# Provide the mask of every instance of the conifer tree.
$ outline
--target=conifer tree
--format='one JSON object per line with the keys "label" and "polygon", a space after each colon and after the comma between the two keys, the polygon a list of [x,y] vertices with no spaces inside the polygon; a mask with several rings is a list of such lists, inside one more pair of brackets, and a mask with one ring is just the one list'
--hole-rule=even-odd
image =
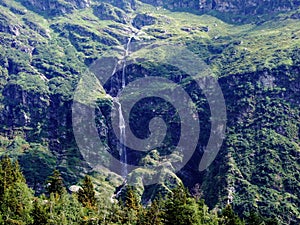
{"label": "conifer tree", "polygon": [[162,225],[164,224],[162,220],[163,220],[163,203],[162,199],[155,199],[151,204],[150,206],[145,209],[141,210],[140,211],[138,224],[141,225]]}
{"label": "conifer tree", "polygon": [[212,225],[218,225],[219,221],[219,220],[218,216],[216,212],[210,212],[208,207],[205,203],[203,199],[198,198],[197,202],[199,209],[200,221],[201,223],[199,224]]}
{"label": "conifer tree", "polygon": [[79,189],[78,194],[78,201],[82,203],[84,207],[95,207],[96,205],[96,200],[94,187],[90,176],[86,175],[84,179],[83,184],[81,189]]}
{"label": "conifer tree", "polygon": [[125,207],[126,207],[130,209],[136,210],[136,212],[139,208],[139,203],[137,197],[133,188],[134,187],[128,187],[125,197],[125,202],[124,200]]}
{"label": "conifer tree", "polygon": [[85,211],[80,202],[78,201],[76,196],[69,194],[65,191],[57,198],[53,195],[50,196],[48,204],[50,213],[50,221],[49,225],[79,225],[82,220],[82,218],[86,216],[90,217],[90,211]]}
{"label": "conifer tree", "polygon": [[25,183],[25,179],[20,170],[20,168],[18,162],[19,161],[16,161],[12,163],[11,159],[7,156],[5,156],[1,159],[0,164],[0,200],[4,193],[6,189],[7,189],[12,186],[16,183],[18,182],[22,182]]}
{"label": "conifer tree", "polygon": [[251,210],[248,217],[246,219],[247,225],[278,225],[278,221],[274,218],[265,218],[257,211]]}
{"label": "conifer tree", "polygon": [[125,216],[122,214],[124,214],[122,210],[122,203],[118,202],[119,203],[113,203],[111,206],[108,210],[109,212],[107,220],[106,218],[107,224],[121,224],[121,223],[123,219],[122,217]]}
{"label": "conifer tree", "polygon": [[165,209],[164,220],[166,225],[171,225],[175,224],[180,225],[196,225],[200,224],[200,220],[199,209],[195,199],[190,196],[188,192],[183,186],[178,186],[180,187],[175,188],[166,200]]}
{"label": "conifer tree", "polygon": [[127,188],[124,200],[124,203],[121,202],[122,206],[122,213],[123,215],[121,217],[122,224],[128,224],[132,225],[133,224],[137,224],[138,220],[138,216],[140,212],[141,208],[141,207],[134,189],[132,188],[134,187],[129,186]]}
{"label": "conifer tree", "polygon": [[231,206],[232,205],[227,205],[222,211],[221,217],[221,221],[220,224],[223,225],[244,225],[245,223],[236,215]]}
{"label": "conifer tree", "polygon": [[63,185],[63,180],[59,171],[58,170],[54,170],[53,175],[49,177],[49,178],[47,182],[47,187],[46,187],[48,194],[54,193],[55,194],[61,195],[65,192],[64,183]]}
{"label": "conifer tree", "polygon": [[39,199],[35,199],[33,202],[33,209],[31,213],[32,217],[33,217],[33,221],[32,225],[45,225],[49,224],[50,216],[47,210],[47,206]]}
{"label": "conifer tree", "polygon": [[32,222],[32,218],[30,214],[32,207],[31,202],[33,198],[33,192],[27,185],[20,169],[19,165],[17,161],[13,162],[6,156],[1,159],[0,164],[0,212],[2,215],[2,219],[4,222],[4,224],[29,224]]}

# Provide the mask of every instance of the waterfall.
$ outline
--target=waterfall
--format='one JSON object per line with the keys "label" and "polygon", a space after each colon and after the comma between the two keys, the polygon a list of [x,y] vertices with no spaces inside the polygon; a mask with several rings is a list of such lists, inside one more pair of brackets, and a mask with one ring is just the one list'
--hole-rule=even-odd
{"label": "waterfall", "polygon": [[[122,171],[122,177],[125,178],[128,174],[128,169],[127,162],[128,164],[127,158],[128,158],[127,154],[126,141],[126,129],[124,117],[123,118],[122,106],[118,99],[118,97],[117,96],[114,100],[118,108],[119,124],[120,133],[119,142],[120,140],[119,150],[120,160],[123,164]],[[125,48],[125,52],[124,56],[122,60],[122,68],[121,85],[121,89],[125,88],[126,84],[126,59],[129,54],[129,50],[131,42],[133,37],[130,37],[127,43]],[[112,72],[114,73],[117,71],[115,70]]]}
{"label": "waterfall", "polygon": [[121,81],[121,89],[125,88],[126,84],[126,79],[125,81],[126,77],[126,60],[124,57],[123,62],[122,74]]}
{"label": "waterfall", "polygon": [[[122,169],[121,167],[122,176],[124,179],[121,189],[114,195],[111,198],[111,200],[119,197],[121,193],[127,182],[128,168],[128,158],[126,144],[126,126],[122,110],[122,106],[120,102],[119,101],[118,97],[115,97],[114,100],[118,108],[119,123],[118,125],[120,133],[119,142],[120,142],[119,149],[120,160],[123,164]],[[130,49],[130,45],[132,40],[137,34],[137,32],[132,32],[132,34],[129,38],[124,49],[125,50],[123,59],[118,61],[113,71],[112,77],[117,71],[117,69],[120,62],[122,62],[122,69],[121,86],[121,90],[125,88],[126,84],[126,60],[130,53],[129,51]],[[131,18],[129,23],[132,27],[133,22],[133,18]]]}
{"label": "waterfall", "polygon": [[126,59],[129,55],[129,51],[131,42],[133,38],[133,36],[131,36],[128,40],[127,44],[126,45],[125,52],[123,60],[122,74],[121,85],[122,89],[125,88],[126,84],[126,80],[124,79],[126,79],[125,74],[126,76]]}
{"label": "waterfall", "polygon": [[122,176],[125,177],[126,177],[128,173],[127,164],[127,157],[126,140],[126,129],[125,122],[122,111],[122,106],[118,100],[116,102],[118,106],[119,125],[120,133],[120,141],[119,152],[121,163],[122,161],[124,165],[122,168]]}

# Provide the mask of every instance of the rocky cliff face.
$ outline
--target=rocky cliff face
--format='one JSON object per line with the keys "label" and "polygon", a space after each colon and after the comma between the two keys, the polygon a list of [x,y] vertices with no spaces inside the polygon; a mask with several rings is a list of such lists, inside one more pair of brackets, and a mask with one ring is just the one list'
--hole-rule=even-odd
{"label": "rocky cliff face", "polygon": [[214,0],[210,1],[206,0],[200,0],[198,6],[200,11],[201,10],[216,10],[222,12],[230,12],[246,14],[259,14],[271,12],[287,11],[298,7],[300,3],[299,1],[276,1],[262,0],[264,1],[258,0],[253,0],[231,1],[226,1]]}
{"label": "rocky cliff face", "polygon": [[288,11],[296,8],[300,5],[300,1],[294,0],[296,1],[291,1],[283,0],[285,1],[255,0],[227,0],[223,1],[219,0],[191,0],[193,1],[185,0],[169,0],[165,1],[157,0],[142,0],[142,2],[153,4],[159,6],[164,6],[170,9],[190,9],[197,10],[203,12],[211,10],[215,10],[221,12],[229,12],[243,14],[259,14],[271,12]]}
{"label": "rocky cliff face", "polygon": [[47,1],[39,0],[21,0],[22,4],[30,9],[31,9],[37,12],[43,13],[44,15],[53,16],[69,13],[76,9],[80,9],[87,8],[93,5],[93,3],[97,4],[98,3],[108,3],[114,6],[127,12],[131,12],[136,7],[137,1],[135,0],[104,0],[100,1],[94,0],[45,0]]}
{"label": "rocky cliff face", "polygon": [[91,2],[91,0],[66,0],[62,1],[56,0],[45,0],[47,1],[41,0],[21,0],[21,1],[24,5],[37,11],[44,12],[44,13],[53,15],[69,13],[75,9],[78,8],[85,8],[90,6]]}
{"label": "rocky cliff face", "polygon": [[[218,0],[168,0],[164,1],[160,0],[141,0],[141,2],[151,4],[157,6],[163,6],[169,9],[173,10],[180,9],[191,10],[195,10],[201,12],[206,12],[211,10],[215,10],[221,12],[240,14],[246,15],[250,14],[254,15],[275,12],[288,11],[297,8],[300,4],[299,0],[288,1],[288,0],[281,1],[259,0],[228,0],[224,1]],[[93,3],[98,1],[88,0],[66,0],[60,1],[56,0],[54,1],[46,0],[48,1],[36,0],[21,0],[25,6],[29,7],[37,11],[43,12],[47,14],[55,15],[68,13],[72,12],[75,8],[83,8],[90,7]],[[101,2],[109,3],[128,12],[135,8],[138,1],[134,0],[124,0],[120,1],[112,0],[105,0]]]}

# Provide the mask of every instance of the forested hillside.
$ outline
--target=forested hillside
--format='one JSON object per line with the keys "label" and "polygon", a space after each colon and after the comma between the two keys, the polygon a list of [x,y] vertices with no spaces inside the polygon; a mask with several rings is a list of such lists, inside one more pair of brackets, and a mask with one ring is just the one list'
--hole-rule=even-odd
{"label": "forested hillside", "polygon": [[[169,194],[164,197],[156,197],[146,208],[142,205],[134,187],[128,186],[123,194],[118,200],[110,201],[103,196],[97,196],[94,187],[91,177],[85,176],[81,183],[81,186],[73,187],[73,193],[68,193],[64,185],[64,182],[58,170],[54,170],[52,175],[47,180],[47,189],[46,193],[38,197],[34,197],[34,191],[27,186],[25,179],[20,169],[17,161],[13,162],[5,155],[0,162],[0,179],[1,183],[0,197],[1,201],[0,212],[0,224],[6,225],[21,224],[35,225],[52,224],[68,225],[72,224],[81,225],[103,224],[107,225],[118,224],[132,224],[147,225],[154,224],[158,225],[169,224],[177,224],[181,225],[192,224],[210,224],[219,225],[232,224],[241,225],[245,224],[245,220],[242,220],[235,214],[230,205],[219,211],[210,211],[202,199],[200,199],[197,190],[192,197],[187,189],[180,185],[172,190]],[[248,224],[278,224],[278,220],[265,218],[255,211],[252,211],[246,219]]]}

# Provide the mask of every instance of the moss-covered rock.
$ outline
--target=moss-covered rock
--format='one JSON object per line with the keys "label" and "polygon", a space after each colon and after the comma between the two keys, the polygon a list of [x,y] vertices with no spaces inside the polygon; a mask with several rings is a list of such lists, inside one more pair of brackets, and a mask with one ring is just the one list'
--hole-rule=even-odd
{"label": "moss-covered rock", "polygon": [[111,5],[107,3],[100,3],[99,5],[94,7],[94,14],[102,20],[110,20],[125,24],[130,21],[129,20],[129,19],[125,12],[121,10],[118,8],[116,8]]}

